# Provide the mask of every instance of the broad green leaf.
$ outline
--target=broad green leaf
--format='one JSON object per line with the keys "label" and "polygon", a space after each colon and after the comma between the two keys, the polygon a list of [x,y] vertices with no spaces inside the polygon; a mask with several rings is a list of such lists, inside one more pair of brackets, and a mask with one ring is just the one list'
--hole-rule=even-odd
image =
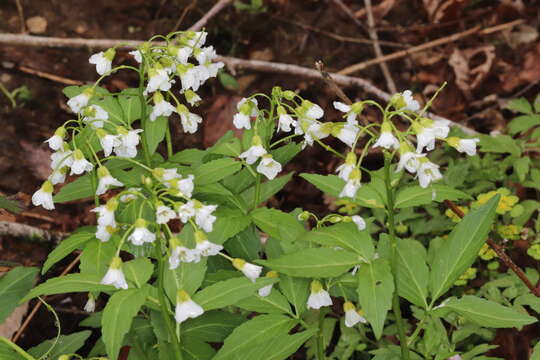
{"label": "broad green leaf", "polygon": [[94,192],[91,179],[91,174],[86,174],[69,183],[64,185],[60,190],[53,198],[54,202],[59,203],[63,203],[71,201],[90,197],[94,196]]}
{"label": "broad green leaf", "polygon": [[415,185],[403,188],[399,190],[396,196],[395,207],[398,208],[404,208],[429,204],[434,201],[441,202],[445,200],[451,200],[470,199],[471,197],[467,194],[461,191],[442,184],[435,184],[427,188],[423,188]]}
{"label": "broad green leaf", "polygon": [[121,107],[123,113],[124,121],[130,124],[141,117],[141,104],[139,95],[137,89],[133,89],[129,88],[122,91],[118,96],[118,101]]}
{"label": "broad green leaf", "polygon": [[521,149],[514,139],[508,135],[499,135],[495,136],[485,135],[479,135],[480,141],[479,145],[482,152],[503,153],[508,153],[519,156],[521,153]]}
{"label": "broad green leaf", "polygon": [[533,351],[530,357],[530,360],[540,360],[540,341],[538,342],[537,342],[533,349]]}
{"label": "broad green leaf", "polygon": [[442,309],[449,309],[456,312],[467,319],[481,326],[495,328],[504,328],[519,327],[537,322],[537,319],[533,317],[509,307],[504,306],[492,301],[474,296],[466,295],[459,299],[453,297],[446,301],[441,305]]}
{"label": "broad green leaf", "polygon": [[254,225],[252,225],[247,227],[242,231],[237,234],[228,240],[225,244],[225,248],[229,254],[231,256],[244,259],[247,261],[252,261],[259,258],[259,253],[261,249],[261,241],[260,236],[257,231]]}
{"label": "broad green leaf", "polygon": [[397,239],[397,246],[398,267],[397,278],[397,286],[399,295],[405,298],[412,303],[425,309],[428,307],[427,299],[428,293],[429,271],[426,261],[427,254],[425,249],[421,243],[417,241],[408,239]]}
{"label": "broad green leaf", "polygon": [[211,342],[221,342],[238,326],[245,321],[245,317],[241,315],[219,310],[213,310],[204,313],[202,316],[192,319],[188,319],[182,326],[181,336],[187,340],[191,341],[192,339]]}
{"label": "broad green leaf", "polygon": [[213,226],[213,230],[211,233],[207,234],[210,241],[217,244],[222,244],[229,239],[242,231],[251,223],[251,219],[240,211],[223,208],[224,209],[219,208],[214,214],[217,218]]}
{"label": "broad green leaf", "polygon": [[506,106],[507,109],[525,114],[532,114],[533,110],[531,105],[527,100],[526,98],[522,97],[519,98],[510,100]]}
{"label": "broad green leaf", "polygon": [[296,333],[292,335],[285,334],[272,337],[257,346],[247,350],[243,355],[243,359],[256,360],[282,360],[287,359],[291,356],[309,339],[317,333],[317,329],[312,328],[302,332]]}
{"label": "broad green leaf", "polygon": [[325,278],[336,277],[347,271],[354,266],[359,264],[360,260],[358,255],[345,250],[337,250],[330,248],[311,248],[288,254],[278,258],[267,260],[258,260],[256,262],[284,274],[297,277],[320,278]]}
{"label": "broad green leaf", "polygon": [[[182,349],[183,354],[185,360],[189,360],[212,359],[216,352],[212,346],[205,342],[201,341],[194,341],[190,340],[183,344]],[[174,356],[172,351],[170,356],[174,358],[168,358],[164,360],[175,360]]]}
{"label": "broad green leaf", "polygon": [[275,313],[292,314],[290,306],[287,300],[277,289],[273,288],[271,292],[268,296],[262,297],[264,296],[255,295],[242,300],[236,303],[236,307],[237,306],[243,309],[255,312],[262,313]]}
{"label": "broad green leaf", "polygon": [[84,274],[104,276],[117,249],[112,241],[103,242],[96,239],[87,243],[83,251],[80,262],[80,272]]}
{"label": "broad green leaf", "polygon": [[28,293],[34,284],[35,278],[38,272],[38,268],[28,267],[15,267],[1,277],[0,278],[0,324],[2,324],[7,317],[13,312],[18,305],[20,300]]}
{"label": "broad green leaf", "polygon": [[240,140],[236,137],[235,137],[227,141],[217,144],[211,148],[211,154],[219,154],[234,157],[238,157],[241,152],[241,145]]}
{"label": "broad green leaf", "polygon": [[310,292],[309,287],[310,283],[308,279],[302,278],[297,278],[281,274],[280,277],[279,287],[288,300],[295,308],[295,313],[299,315],[303,314],[307,309],[307,301]]}
{"label": "broad green leaf", "polygon": [[145,303],[147,295],[147,289],[146,287],[138,289],[130,289],[118,291],[111,296],[103,312],[102,323],[102,338],[106,346],[107,353],[111,358],[116,359],[123,342],[124,337],[130,329],[133,318],[137,315],[141,306]]}
{"label": "broad green leaf", "polygon": [[7,199],[4,195],[0,195],[0,207],[1,209],[5,209],[13,213],[19,213],[23,210],[18,202]]}
{"label": "broad green leaf", "polygon": [[84,274],[69,274],[64,276],[50,279],[31,290],[20,302],[21,303],[38,296],[74,292],[89,292],[94,291],[99,292],[103,291],[104,292],[111,291],[115,289],[113,286],[107,285],[102,285],[100,282],[102,277],[98,275]]}
{"label": "broad green leaf", "polygon": [[527,174],[528,174],[531,163],[531,159],[528,157],[523,157],[518,159],[513,163],[513,167],[518,177],[520,182],[521,182],[525,181]]}
{"label": "broad green leaf", "polygon": [[[0,359],[5,360],[26,360],[26,358],[22,356],[22,355],[18,353],[11,347],[4,343],[3,343],[0,338]],[[10,341],[7,339],[5,339],[5,341]]]}
{"label": "broad green leaf", "polygon": [[132,282],[139,288],[146,284],[152,275],[154,266],[148,258],[139,258],[129,261],[123,263],[122,269],[124,273],[127,280]]}
{"label": "broad green leaf", "polygon": [[339,247],[354,252],[364,259],[364,261],[368,261],[372,259],[375,253],[372,239],[368,231],[359,231],[355,224],[350,222],[348,223],[342,223],[318,229],[305,233],[300,239],[300,241],[313,242],[330,247]]}
{"label": "broad green leaf", "polygon": [[362,264],[358,271],[358,296],[362,309],[365,313],[366,318],[372,326],[375,336],[378,340],[381,337],[388,310],[391,308],[394,289],[393,279],[390,267],[388,263],[385,259],[379,259],[370,263]]}
{"label": "broad green leaf", "polygon": [[53,345],[56,344],[52,350],[47,354],[47,359],[58,359],[61,355],[75,353],[84,345],[87,339],[91,334],[91,330],[86,330],[67,335],[60,335],[57,342],[55,338],[47,340],[36,346],[28,350],[29,354],[37,358],[39,358],[46,354]]}
{"label": "broad green leaf", "polygon": [[[264,182],[260,185],[260,189],[259,204],[264,202],[277,193],[289,182],[293,175],[293,171],[283,176],[278,177],[272,180]],[[254,185],[240,194],[244,201],[249,205],[254,204],[255,196],[255,187]]]}
{"label": "broad green leaf", "polygon": [[514,135],[518,133],[524,132],[536,126],[540,126],[540,114],[534,115],[527,115],[519,116],[513,119],[508,125],[509,130],[510,134]]}
{"label": "broad green leaf", "polygon": [[192,165],[200,163],[206,154],[206,151],[198,149],[187,149],[176,153],[172,157],[168,159],[168,161],[183,164]]}
{"label": "broad green leaf", "polygon": [[260,315],[238,326],[225,340],[223,345],[212,360],[226,360],[228,359],[235,360],[247,351],[273,337],[287,334],[290,329],[295,325],[296,321],[286,316],[270,314],[271,315]]}
{"label": "broad green leaf", "polygon": [[[204,279],[207,268],[207,257],[202,257],[200,261],[196,263],[194,262],[189,263],[183,262],[180,263],[177,269],[173,270],[166,270],[164,278],[165,289],[168,296],[172,303],[176,301],[177,290],[181,289],[185,290],[188,294],[194,294],[200,287]],[[173,271],[176,272],[176,279],[175,279]],[[178,282],[178,288],[177,287],[177,280]]]}
{"label": "broad green leaf", "polygon": [[162,142],[165,137],[165,133],[168,125],[168,118],[163,116],[159,116],[153,121],[147,119],[145,127],[142,136],[145,136],[148,148],[149,153],[152,154],[156,151],[158,144]]}
{"label": "broad green leaf", "polygon": [[215,160],[211,161],[204,164],[194,170],[195,180],[195,185],[206,185],[212,183],[217,182],[230,175],[234,174],[242,168],[242,164],[238,161],[232,158],[222,158]]}
{"label": "broad green leaf", "polygon": [[270,152],[275,160],[281,164],[284,165],[294,158],[302,149],[302,143],[297,143],[291,142]]}
{"label": "broad green leaf", "polygon": [[121,107],[117,97],[113,96],[101,96],[97,93],[90,101],[89,103],[98,105],[102,107],[108,114],[108,121],[113,123],[117,125],[125,125],[124,120],[124,115]]}
{"label": "broad green leaf", "polygon": [[257,226],[271,237],[275,238],[281,241],[293,242],[300,236],[306,232],[305,228],[297,219],[294,215],[286,213],[276,209],[262,208],[257,208],[251,212],[251,217]]}
{"label": "broad green leaf", "polygon": [[429,287],[432,295],[432,303],[452,286],[455,281],[470,267],[476,258],[479,251],[485,242],[494,220],[496,214],[495,212],[500,196],[496,195],[480,208],[473,210],[464,217],[454,228],[435,255],[433,261]]}
{"label": "broad green leaf", "polygon": [[238,82],[236,80],[233,76],[228,73],[224,71],[220,71],[219,73],[218,71],[218,78],[223,87],[224,87],[229,90],[238,90],[239,86]]}
{"label": "broad green leaf", "polygon": [[65,239],[61,241],[59,245],[48,255],[47,259],[44,264],[41,273],[43,274],[47,272],[53,265],[62,259],[76,249],[82,249],[86,243],[90,240],[95,238],[95,233],[96,229],[95,226],[86,226],[80,228],[73,233]]}
{"label": "broad green leaf", "polygon": [[235,303],[254,294],[260,288],[278,281],[276,278],[259,278],[256,282],[252,282],[246,278],[240,277],[218,282],[203,289],[193,296],[193,300],[206,310],[218,309]]}

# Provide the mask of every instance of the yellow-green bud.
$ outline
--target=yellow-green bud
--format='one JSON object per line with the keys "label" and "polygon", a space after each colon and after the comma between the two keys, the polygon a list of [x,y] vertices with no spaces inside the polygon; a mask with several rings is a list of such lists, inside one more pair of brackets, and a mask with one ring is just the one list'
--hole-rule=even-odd
{"label": "yellow-green bud", "polygon": [[146,227],[147,223],[145,219],[141,218],[138,218],[135,222],[134,224],[136,228],[142,228]]}
{"label": "yellow-green bud", "polygon": [[156,104],[160,103],[164,101],[164,98],[160,91],[156,91],[153,96],[153,100],[154,104]]}
{"label": "yellow-green bud", "polygon": [[112,61],[114,59],[116,52],[114,48],[110,48],[104,52],[104,56],[107,60]]}
{"label": "yellow-green bud", "polygon": [[102,166],[99,166],[97,172],[99,178],[102,178],[110,175],[110,173],[106,167]]}
{"label": "yellow-green bud", "polygon": [[110,266],[110,268],[115,269],[120,269],[122,266],[122,259],[120,257],[116,256],[112,259]]}
{"label": "yellow-green bud", "polygon": [[62,355],[58,357],[58,360],[70,360],[71,358],[71,356],[69,355]]}
{"label": "yellow-green bud", "polygon": [[384,121],[381,127],[381,132],[392,132],[392,127],[389,121]]}
{"label": "yellow-green bud", "polygon": [[278,115],[283,115],[287,114],[287,112],[285,108],[283,106],[279,105],[277,108],[277,111]]}
{"label": "yellow-green bud", "polygon": [[180,114],[184,114],[189,113],[189,109],[184,105],[183,104],[179,104],[177,107],[177,112]]}
{"label": "yellow-green bud", "polygon": [[180,288],[177,292],[177,303],[183,303],[188,301],[191,299],[189,295],[185,290],[181,289]]}
{"label": "yellow-green bud", "polygon": [[108,135],[107,131],[103,130],[105,129],[99,128],[97,130],[96,128],[96,133],[99,138],[103,138],[107,135]]}
{"label": "yellow-green bud", "polygon": [[197,230],[194,235],[197,244],[204,242],[207,238],[206,234],[202,231],[201,230]]}
{"label": "yellow-green bud", "polygon": [[448,137],[446,140],[447,144],[455,148],[459,145],[460,139],[461,138],[455,137]]}
{"label": "yellow-green bud", "polygon": [[310,216],[310,212],[306,211],[301,212],[298,216],[298,220],[303,221],[304,221],[308,220]]}
{"label": "yellow-green bud", "polygon": [[265,276],[268,278],[278,278],[279,276],[277,272],[275,271],[269,271]]}
{"label": "yellow-green bud", "polygon": [[62,139],[65,136],[66,132],[65,128],[62,126],[57,128],[54,134],[61,137]]}
{"label": "yellow-green bud", "polygon": [[92,97],[94,93],[94,89],[93,87],[89,87],[82,91],[84,92],[81,92],[89,98],[91,98]]}
{"label": "yellow-green bud", "polygon": [[338,215],[333,215],[331,216],[327,219],[327,220],[332,223],[337,223],[342,222],[343,219],[342,216]]}
{"label": "yellow-green bud", "polygon": [[317,293],[322,291],[323,289],[323,287],[321,283],[317,280],[313,280],[310,285],[311,292],[313,293]]}
{"label": "yellow-green bud", "polygon": [[161,168],[155,168],[152,170],[152,174],[158,179],[163,177],[165,173],[165,169]]}
{"label": "yellow-green bud", "polygon": [[356,308],[352,302],[348,301],[347,301],[343,304],[343,308],[344,312],[350,311],[351,310],[356,311]]}
{"label": "yellow-green bud", "polygon": [[116,208],[117,210],[119,204],[117,199],[118,198],[114,197],[110,199],[109,199],[106,204],[106,209],[112,212],[116,211]]}
{"label": "yellow-green bud", "polygon": [[261,136],[255,135],[252,138],[252,142],[251,140],[252,146],[258,146],[262,145],[262,141],[260,137]]}
{"label": "yellow-green bud", "polygon": [[125,127],[121,126],[117,126],[116,129],[117,133],[121,135],[127,135],[129,132]]}
{"label": "yellow-green bud", "polygon": [[80,149],[76,149],[73,153],[73,158],[76,160],[80,160],[84,159],[84,155]]}
{"label": "yellow-green bud", "polygon": [[356,180],[360,181],[361,179],[361,173],[359,168],[354,168],[349,175],[349,180]]}
{"label": "yellow-green bud", "polygon": [[242,259],[238,258],[234,258],[236,259],[233,259],[232,264],[235,268],[241,271],[246,263],[246,261]]}
{"label": "yellow-green bud", "polygon": [[420,124],[424,127],[433,127],[434,123],[435,122],[431,119],[427,118],[421,118],[420,120]]}
{"label": "yellow-green bud", "polygon": [[48,180],[44,182],[41,187],[42,190],[47,193],[52,193],[54,189],[53,184],[52,185],[51,181]]}
{"label": "yellow-green bud", "polygon": [[284,98],[290,101],[291,100],[293,100],[296,95],[296,93],[290,90],[285,90],[287,91],[284,91],[282,95],[283,95]]}
{"label": "yellow-green bud", "polygon": [[350,106],[351,108],[351,112],[357,114],[361,113],[364,107],[364,104],[361,102],[355,102]]}
{"label": "yellow-green bud", "polygon": [[345,163],[348,165],[355,165],[357,161],[357,157],[354,151],[350,151],[346,156]]}

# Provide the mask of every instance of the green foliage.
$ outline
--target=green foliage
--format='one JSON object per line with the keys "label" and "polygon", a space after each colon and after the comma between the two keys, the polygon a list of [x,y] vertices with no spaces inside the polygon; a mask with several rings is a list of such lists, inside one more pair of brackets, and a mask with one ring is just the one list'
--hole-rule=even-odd
{"label": "green foliage", "polygon": [[3,323],[6,319],[18,305],[21,300],[30,290],[33,287],[35,278],[38,272],[38,268],[28,267],[16,267],[0,277],[0,323]]}

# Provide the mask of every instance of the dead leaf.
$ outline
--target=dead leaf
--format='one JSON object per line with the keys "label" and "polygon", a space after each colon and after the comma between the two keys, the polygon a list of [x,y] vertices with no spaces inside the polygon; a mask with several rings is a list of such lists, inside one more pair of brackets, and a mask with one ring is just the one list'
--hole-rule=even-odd
{"label": "dead leaf", "polygon": [[[395,0],[384,0],[380,3],[372,7],[373,16],[374,18],[374,22],[377,23],[387,15],[391,11],[394,6],[396,2]],[[355,16],[358,18],[364,18],[366,15],[366,10],[367,9],[363,8],[355,12]]]}
{"label": "dead leaf", "polygon": [[[521,85],[533,83],[540,81],[540,44],[537,44],[536,47],[525,54],[523,62],[515,66],[509,66],[505,63],[503,63],[505,71],[498,71],[503,74],[499,76],[504,91],[509,92],[513,91],[516,88]],[[498,65],[501,65],[499,60]]]}
{"label": "dead leaf", "polygon": [[50,151],[34,145],[23,140],[19,142],[26,154],[25,158],[35,177],[41,180],[45,180],[48,178],[52,171],[50,167],[50,157],[51,153]]}
{"label": "dead leaf", "polygon": [[423,0],[424,8],[426,11],[430,20],[434,23],[440,23],[446,21],[453,20],[457,18],[461,12],[461,9],[469,4],[469,0]]}
{"label": "dead leaf", "polygon": [[19,328],[21,326],[22,320],[27,311],[28,307],[28,303],[24,303],[24,304],[17,307],[6,319],[0,326],[0,336],[10,339],[13,335]]}
{"label": "dead leaf", "polygon": [[[464,94],[467,99],[472,99],[472,90],[479,86],[488,74],[492,67],[495,56],[495,47],[491,45],[479,47],[470,49],[460,50],[456,47],[450,57],[448,63],[452,67],[456,77],[456,84]],[[475,59],[479,54],[484,56],[479,65],[474,66],[474,64],[477,60]]]}
{"label": "dead leaf", "polygon": [[27,27],[30,32],[36,34],[42,34],[46,31],[47,25],[47,21],[44,17],[40,16],[35,16],[27,19],[26,22]]}

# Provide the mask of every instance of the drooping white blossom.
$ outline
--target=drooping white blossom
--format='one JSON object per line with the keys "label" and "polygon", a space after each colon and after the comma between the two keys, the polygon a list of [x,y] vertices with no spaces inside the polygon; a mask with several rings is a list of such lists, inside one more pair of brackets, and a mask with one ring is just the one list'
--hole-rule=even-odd
{"label": "drooping white blossom", "polygon": [[356,325],[358,323],[367,323],[367,321],[364,317],[360,315],[356,309],[356,308],[352,302],[346,301],[343,306],[343,309],[345,313],[345,325],[348,327],[352,327]]}
{"label": "drooping white blossom", "polygon": [[365,221],[361,216],[357,215],[352,215],[351,218],[352,222],[356,225],[359,231],[365,230],[366,226],[366,222]]}
{"label": "drooping white blossom", "polygon": [[233,266],[238,270],[239,270],[249,279],[253,282],[257,281],[256,280],[260,275],[262,271],[262,267],[249,263],[244,260],[239,258],[235,258],[232,262]]}
{"label": "drooping white blossom", "polygon": [[447,143],[461,153],[465,153],[470,156],[472,156],[476,155],[476,148],[477,144],[480,140],[478,138],[466,139],[462,139],[455,137],[451,137],[447,139]]}
{"label": "drooping white blossom", "polygon": [[244,152],[239,155],[239,157],[245,159],[247,164],[250,165],[256,162],[259,158],[267,153],[266,149],[262,146],[262,141],[260,137],[256,135],[252,137],[252,144],[250,148]]}
{"label": "drooping white blossom", "polygon": [[392,125],[388,122],[384,122],[381,127],[381,133],[378,139],[372,147],[381,147],[387,149],[398,149],[400,144],[398,139],[393,135],[392,130]]}
{"label": "drooping white blossom", "polygon": [[71,170],[70,174],[73,175],[79,175],[85,172],[90,172],[93,168],[93,164],[86,160],[81,150],[80,149],[76,149],[73,153],[73,161],[71,165]]}
{"label": "drooping white blossom", "polygon": [[54,189],[51,181],[47,180],[42,185],[39,190],[34,193],[32,197],[32,201],[33,205],[37,206],[41,206],[47,210],[51,210],[55,208],[53,200],[52,195]]}
{"label": "drooping white blossom", "polygon": [[258,109],[258,103],[255,98],[251,99],[243,98],[238,102],[237,107],[238,113],[234,115],[233,122],[236,128],[240,129],[244,128],[249,130],[251,127],[250,117],[257,117],[259,112]]}
{"label": "drooping white blossom", "polygon": [[103,75],[111,70],[112,66],[112,61],[115,55],[115,49],[108,49],[107,51],[94,54],[89,58],[89,63],[96,65],[96,71],[99,75]]}
{"label": "drooping white blossom", "polygon": [[359,169],[358,168],[354,168],[349,175],[349,176],[346,183],[338,197],[347,197],[354,198],[356,195],[356,193],[361,186],[361,174]]}
{"label": "drooping white blossom", "polygon": [[339,177],[345,181],[349,180],[349,176],[353,169],[356,168],[356,164],[357,160],[356,155],[354,151],[350,151],[347,155],[344,163],[339,166],[335,169],[338,174],[338,178]]}
{"label": "drooping white blossom", "polygon": [[175,311],[175,319],[177,323],[181,323],[190,318],[196,318],[204,313],[204,309],[190,298],[187,292],[181,289],[177,293],[177,299]]}
{"label": "drooping white blossom", "polygon": [[160,92],[156,91],[153,96],[154,105],[151,113],[149,119],[154,122],[157,117],[162,116],[168,117],[176,110],[174,106],[165,100],[163,96]]}
{"label": "drooping white blossom", "polygon": [[321,283],[317,280],[312,280],[310,287],[311,291],[309,297],[307,301],[307,307],[313,309],[319,309],[324,306],[331,306],[332,302],[331,298],[329,294],[323,287]]}
{"label": "drooping white blossom", "polygon": [[424,157],[419,159],[420,165],[418,169],[417,174],[419,181],[420,187],[424,188],[428,187],[430,183],[442,179],[442,175],[439,169],[438,165],[431,162]]}
{"label": "drooping white blossom", "polygon": [[[259,289],[258,292],[259,296],[264,297],[269,296],[273,287],[273,284],[269,284]],[[265,277],[268,278],[276,278],[278,277],[278,273],[275,271],[269,271],[266,275]]]}
{"label": "drooping white blossom", "polygon": [[61,149],[63,145],[64,141],[64,137],[66,133],[66,129],[62,126],[58,128],[57,128],[53,136],[47,140],[45,141],[49,146],[52,150],[56,151]]}
{"label": "drooping white blossom", "polygon": [[101,284],[107,285],[111,285],[118,289],[124,289],[124,290],[128,289],[128,285],[125,278],[124,274],[122,270],[122,262],[121,258],[117,256],[113,258],[108,270],[105,275],[101,280]]}
{"label": "drooping white blossom", "polygon": [[135,221],[135,227],[132,233],[129,235],[127,240],[133,244],[139,246],[145,243],[151,243],[155,241],[156,235],[150,231],[147,227],[147,223],[144,219],[140,218]]}
{"label": "drooping white blossom", "polygon": [[88,124],[94,128],[101,128],[104,126],[104,122],[108,120],[109,116],[108,112],[98,105],[91,105],[86,107],[83,111],[83,116],[82,121]]}
{"label": "drooping white blossom", "polygon": [[67,104],[74,113],[79,113],[82,109],[83,108],[87,106],[89,101],[93,94],[93,88],[87,88],[80,94],[69,99],[67,103]]}
{"label": "drooping white blossom", "polygon": [[122,183],[118,180],[112,176],[106,167],[100,166],[97,171],[99,182],[96,191],[96,195],[101,195],[105,193],[111,186],[123,186],[123,183]]}
{"label": "drooping white blossom", "polygon": [[182,125],[184,132],[192,134],[196,132],[198,128],[198,124],[202,123],[202,117],[196,114],[190,112],[185,105],[181,104],[177,107],[177,111],[180,116]]}
{"label": "drooping white blossom", "polygon": [[282,167],[280,163],[273,159],[272,155],[268,154],[262,155],[262,159],[256,169],[258,173],[265,175],[269,180],[273,179],[282,171]]}

